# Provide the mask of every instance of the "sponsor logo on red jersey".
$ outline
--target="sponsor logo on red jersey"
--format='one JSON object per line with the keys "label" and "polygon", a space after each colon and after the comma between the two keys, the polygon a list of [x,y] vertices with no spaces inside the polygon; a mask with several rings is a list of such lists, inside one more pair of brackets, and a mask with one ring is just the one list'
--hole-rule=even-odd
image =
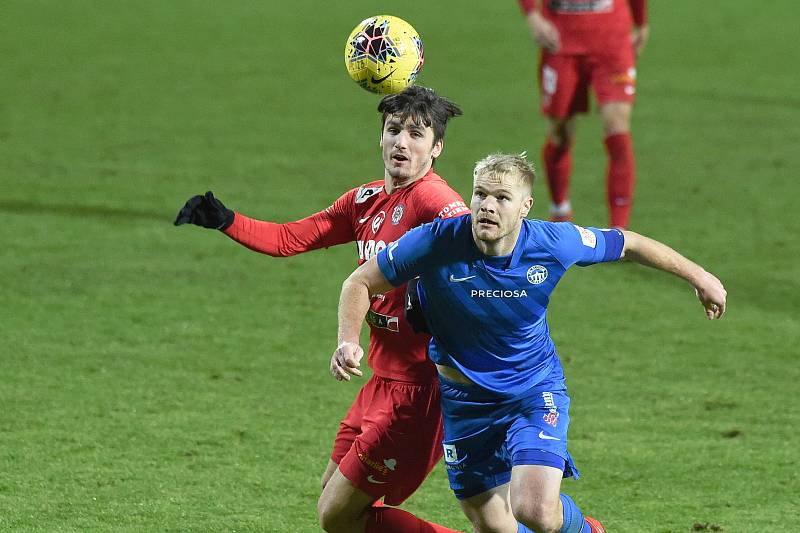
{"label": "sponsor logo on red jersey", "polygon": [[608,12],[613,10],[613,0],[548,0],[547,4],[549,9],[554,12],[559,12],[575,14],[586,13]]}
{"label": "sponsor logo on red jersey", "polygon": [[369,240],[358,240],[357,244],[360,262],[366,262],[387,247],[387,243],[382,240],[375,241],[371,239]]}
{"label": "sponsor logo on red jersey", "polygon": [[361,186],[355,196],[355,203],[360,204],[365,202],[369,199],[375,197],[383,188],[382,186],[374,187],[367,187]]}
{"label": "sponsor logo on red jersey", "polygon": [[371,226],[373,234],[377,233],[386,217],[386,213],[384,211],[380,211],[373,219]]}
{"label": "sponsor logo on red jersey", "polygon": [[441,209],[437,215],[438,218],[446,219],[454,217],[469,212],[469,209],[463,201],[459,200],[460,201],[455,201],[448,204]]}
{"label": "sponsor logo on red jersey", "polygon": [[399,332],[399,321],[398,317],[378,313],[370,309],[367,314],[365,319],[368,324],[374,327],[395,332]]}

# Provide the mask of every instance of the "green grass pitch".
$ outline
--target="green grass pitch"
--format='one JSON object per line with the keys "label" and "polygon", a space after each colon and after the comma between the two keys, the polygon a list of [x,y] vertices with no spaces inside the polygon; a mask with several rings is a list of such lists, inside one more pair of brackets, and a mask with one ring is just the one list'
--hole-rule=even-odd
{"label": "green grass pitch", "polygon": [[[469,195],[472,163],[491,151],[527,151],[538,159],[544,130],[535,89],[535,52],[515,2],[349,2],[5,0],[0,12],[0,530],[29,532],[142,531],[316,532],[315,504],[335,429],[359,385],[335,382],[326,372],[336,333],[336,304],[340,283],[354,267],[354,245],[278,260],[255,254],[210,231],[170,224],[187,197],[212,188],[228,206],[257,217],[285,222],[321,210],[347,188],[380,175],[378,100],[349,81],[341,58],[345,38],[358,20],[384,11],[408,19],[424,37],[427,63],[419,80],[462,104],[466,114],[451,124],[438,169],[462,195]],[[603,519],[610,532],[645,533],[793,531],[800,511],[800,451],[798,224],[800,117],[794,0],[703,2],[650,2],[652,38],[639,66],[639,95],[633,120],[639,177],[632,228],[670,244],[719,275],[729,290],[729,314],[719,323],[706,322],[690,288],[679,280],[627,264],[575,269],[553,298],[550,320],[573,398],[571,448],[584,478],[564,485],[584,510]],[[580,120],[572,199],[579,224],[605,225],[604,161],[598,117]],[[453,528],[468,529],[439,467],[404,507]],[[539,182],[534,216],[544,214],[548,192]]]}

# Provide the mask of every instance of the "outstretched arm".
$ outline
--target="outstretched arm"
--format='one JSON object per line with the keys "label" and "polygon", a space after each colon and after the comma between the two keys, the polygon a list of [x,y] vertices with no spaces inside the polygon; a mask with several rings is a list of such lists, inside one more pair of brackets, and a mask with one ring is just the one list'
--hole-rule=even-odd
{"label": "outstretched arm", "polygon": [[696,294],[704,308],[706,315],[709,320],[722,317],[726,309],[726,300],[727,292],[719,279],[696,264],[664,244],[631,231],[622,231],[625,239],[621,258],[629,260],[667,272],[674,274],[688,281],[695,289]]}
{"label": "outstretched arm", "polygon": [[218,229],[240,244],[260,253],[278,257],[290,256],[316,249],[333,246],[351,241],[355,239],[347,207],[353,202],[348,202],[350,193],[346,193],[329,208],[297,221],[286,223],[276,223],[254,219],[235,212],[225,207],[219,199],[215,198],[212,192],[208,191],[205,195],[200,195],[190,198],[179,212],[174,223],[180,225],[189,223],[211,229]]}
{"label": "outstretched arm", "polygon": [[371,297],[377,294],[381,294],[394,288],[388,281],[378,266],[377,259],[373,257],[353,272],[343,284],[338,309],[338,317],[339,325],[338,332],[337,347],[331,359],[330,369],[332,376],[338,380],[351,380],[350,375],[361,376],[362,372],[359,368],[363,352],[359,344],[359,335],[362,323],[369,309]]}

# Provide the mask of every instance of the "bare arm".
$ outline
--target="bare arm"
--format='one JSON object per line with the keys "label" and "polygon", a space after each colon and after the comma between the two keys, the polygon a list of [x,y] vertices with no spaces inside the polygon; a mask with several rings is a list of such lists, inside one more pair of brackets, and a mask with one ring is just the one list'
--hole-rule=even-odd
{"label": "bare arm", "polygon": [[640,26],[636,26],[632,29],[632,33],[631,37],[636,57],[639,57],[643,52],[650,35],[649,26],[647,24]]}
{"label": "bare arm", "polygon": [[636,56],[641,55],[649,38],[649,29],[647,11],[647,4],[646,0],[629,0],[629,3],[633,19],[632,42]]}
{"label": "bare arm", "polygon": [[554,53],[558,51],[561,45],[559,32],[555,25],[545,18],[538,9],[533,9],[526,14],[526,20],[534,40],[538,45],[547,50]]}
{"label": "bare arm", "polygon": [[623,231],[625,241],[621,257],[641,264],[674,274],[686,280],[693,286],[709,320],[722,317],[726,309],[726,300],[727,292],[719,279],[666,245],[657,241],[630,231]]}
{"label": "bare arm", "polygon": [[351,380],[350,375],[361,376],[362,372],[359,368],[363,354],[363,350],[359,344],[359,336],[362,323],[370,307],[370,300],[373,295],[384,293],[394,288],[386,279],[378,266],[377,259],[374,257],[353,272],[343,284],[338,309],[338,317],[339,325],[338,332],[337,347],[331,359],[330,372],[338,380]]}

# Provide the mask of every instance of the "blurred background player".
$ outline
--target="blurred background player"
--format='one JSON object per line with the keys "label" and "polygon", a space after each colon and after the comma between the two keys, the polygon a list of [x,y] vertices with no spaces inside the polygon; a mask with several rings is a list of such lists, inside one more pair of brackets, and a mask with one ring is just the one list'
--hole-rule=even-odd
{"label": "blurred background player", "polygon": [[[374,373],[361,390],[342,421],[327,468],[322,477],[322,490],[317,510],[321,528],[330,533],[399,533],[403,532],[444,533],[452,530],[419,519],[401,510],[373,504],[382,498],[386,505],[399,505],[419,487],[441,456],[442,424],[436,368],[426,356],[430,335],[414,333],[404,316],[404,288],[399,288],[373,299],[366,319],[371,329],[368,362]],[[227,209],[211,192],[191,198],[180,211],[174,224],[190,223],[219,230],[246,247],[271,256],[287,256],[356,241],[360,265],[412,228],[438,217],[446,219],[469,212],[461,197],[433,170],[433,163],[443,150],[446,125],[451,118],[462,114],[458,106],[425,87],[413,86],[398,94],[382,98],[377,110],[382,114],[381,144],[385,176],[348,191],[326,209],[301,220],[282,224],[256,220]]]}
{"label": "blurred background player", "polygon": [[450,485],[477,533],[605,533],[602,523],[583,514],[573,500],[560,492],[563,477],[579,476],[567,447],[570,401],[561,364],[546,320],[547,305],[554,289],[569,267],[626,259],[677,275],[692,284],[709,319],[719,318],[725,313],[726,290],[715,276],[661,243],[629,231],[593,228],[525,219],[533,205],[532,187],[535,176],[533,167],[520,155],[493,154],[476,164],[470,216],[438,221],[414,229],[356,270],[343,285],[339,307],[339,347],[332,356],[331,373],[338,379],[360,371],[359,329],[371,297],[419,276],[418,295],[433,337],[429,351],[440,375],[445,432],[444,447]]}
{"label": "blurred background player", "polygon": [[588,111],[588,89],[591,85],[598,102],[604,130],[604,144],[609,158],[606,177],[610,227],[628,228],[635,182],[635,163],[630,127],[631,116],[636,87],[635,58],[642,52],[649,35],[645,0],[519,0],[534,39],[541,48],[539,79],[542,111],[549,119],[549,128],[543,151],[543,159],[552,201],[549,215],[552,221],[572,220],[569,186],[572,167],[571,150],[575,134],[575,114]]}

